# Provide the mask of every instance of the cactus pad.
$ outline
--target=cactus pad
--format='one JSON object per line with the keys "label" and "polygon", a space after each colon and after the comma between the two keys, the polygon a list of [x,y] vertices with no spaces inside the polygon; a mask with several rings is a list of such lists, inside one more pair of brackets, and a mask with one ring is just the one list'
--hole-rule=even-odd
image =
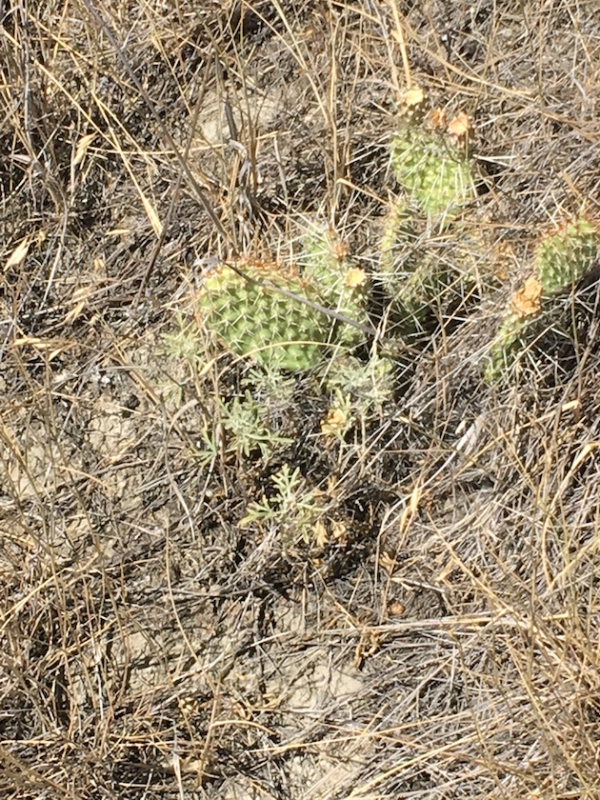
{"label": "cactus pad", "polygon": [[384,224],[384,229],[380,246],[382,275],[384,282],[389,283],[389,288],[395,293],[392,284],[398,282],[394,279],[401,263],[403,272],[413,272],[416,267],[417,256],[416,249],[418,234],[415,215],[411,214],[408,203],[401,200],[392,203]]}
{"label": "cactus pad", "polygon": [[537,246],[535,258],[536,274],[545,294],[551,294],[566,288],[580,280],[592,268],[600,246],[600,234],[592,224],[582,218],[567,225],[559,232],[542,240]]}
{"label": "cactus pad", "polygon": [[[379,278],[391,302],[391,319],[400,325],[399,332],[410,333],[420,333],[427,316],[431,316],[433,309],[447,303],[451,297],[455,299],[462,286],[476,279],[481,250],[486,246],[481,232],[457,223],[452,226],[451,236],[437,239],[433,245],[427,234],[427,224],[423,217],[415,214],[406,201],[401,200],[392,204],[385,222],[381,245]],[[479,254],[474,260],[473,253]]]}
{"label": "cactus pad", "polygon": [[463,206],[475,196],[472,161],[449,141],[437,135],[430,135],[419,128],[407,127],[391,141],[391,161],[396,178],[408,195],[425,214],[451,216],[460,212]]}
{"label": "cactus pad", "polygon": [[573,285],[583,278],[593,267],[600,245],[600,233],[592,224],[581,218],[566,225],[557,233],[543,238],[537,246],[535,254],[535,275],[530,277],[514,295],[501,323],[489,353],[489,361],[485,371],[486,380],[496,380],[515,358],[519,349],[524,348],[539,328],[543,299],[547,310],[551,312],[552,295]]}
{"label": "cactus pad", "polygon": [[[321,299],[322,304],[349,318],[361,323],[368,323],[366,310],[368,289],[367,275],[363,270],[353,265],[348,255],[346,246],[327,228],[315,225],[310,227],[302,238],[303,255],[302,260],[302,278],[312,286]],[[335,333],[335,340],[349,347],[357,346],[364,338],[359,329],[338,322]]]}
{"label": "cactus pad", "polygon": [[[215,333],[239,356],[252,355],[259,363],[284,369],[299,370],[310,368],[318,362],[322,354],[322,344],[327,342],[331,322],[324,314],[282,295],[271,289],[252,283],[225,266],[217,269],[205,277],[200,300],[200,307],[205,325]],[[265,279],[277,286],[305,297],[310,294],[297,277],[283,275],[277,270],[261,269],[254,277]]]}
{"label": "cactus pad", "polygon": [[293,371],[305,370],[316,366],[328,346],[339,345],[347,348],[357,345],[365,336],[357,328],[331,318],[328,314],[276,291],[282,289],[299,297],[355,319],[362,307],[359,301],[365,276],[357,268],[335,271],[324,264],[319,265],[322,272],[321,281],[317,280],[317,271],[300,276],[294,271],[286,272],[274,265],[267,266],[249,263],[245,268],[249,276],[261,283],[256,283],[224,265],[205,276],[199,302],[204,324],[224,341],[233,352],[241,356],[252,356],[257,362],[266,366]]}

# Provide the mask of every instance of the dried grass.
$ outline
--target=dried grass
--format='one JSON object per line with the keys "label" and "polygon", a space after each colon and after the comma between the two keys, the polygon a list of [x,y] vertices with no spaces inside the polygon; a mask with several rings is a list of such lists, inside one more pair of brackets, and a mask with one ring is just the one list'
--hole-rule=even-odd
{"label": "dried grass", "polygon": [[[503,302],[526,275],[536,238],[568,214],[598,215],[600,51],[600,11],[590,2],[335,2],[63,3],[5,3],[0,9],[1,143],[0,424],[0,791],[5,798],[361,798],[594,798],[600,796],[598,628],[600,418],[597,275],[559,301],[557,314],[503,381],[492,387],[481,380],[481,359]],[[396,401],[369,408],[344,440],[319,434],[329,403],[315,376],[259,389],[247,366],[219,350],[197,330],[193,300],[201,267],[235,254],[294,259],[305,220],[317,217],[335,227],[364,266],[376,269],[381,220],[393,189],[386,147],[396,126],[398,97],[411,79],[451,114],[464,111],[474,119],[477,157],[487,181],[470,219],[510,253],[508,276],[493,299],[458,294],[447,319],[399,357]],[[282,541],[277,524],[239,526],[250,502],[259,500],[283,462],[301,466],[304,484],[321,507],[324,542]],[[247,455],[223,419],[223,402],[242,396],[250,384],[267,411],[275,435],[292,443]],[[425,242],[451,260],[456,242]],[[490,252],[471,252],[485,277]]]}

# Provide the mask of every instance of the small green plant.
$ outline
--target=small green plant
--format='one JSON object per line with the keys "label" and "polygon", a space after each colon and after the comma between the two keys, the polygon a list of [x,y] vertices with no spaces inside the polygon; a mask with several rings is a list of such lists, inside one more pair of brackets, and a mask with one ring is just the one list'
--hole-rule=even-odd
{"label": "small green plant", "polygon": [[184,401],[185,393],[184,386],[190,383],[190,378],[196,383],[204,365],[205,357],[205,350],[202,334],[195,320],[187,321],[182,313],[178,313],[172,330],[162,335],[158,350],[159,354],[165,356],[169,363],[165,365],[157,390],[168,408],[179,409]]}
{"label": "small green plant", "polygon": [[167,333],[162,336],[162,350],[169,358],[177,360],[182,359],[195,364],[202,351],[198,329],[196,323],[186,323],[182,314],[178,313],[176,317],[176,328],[173,332]]}
{"label": "small green plant", "polygon": [[255,401],[267,409],[281,408],[289,405],[292,401],[296,385],[295,377],[283,372],[273,365],[268,364],[250,368],[241,379],[242,388],[250,390]]}
{"label": "small green plant", "polygon": [[298,534],[308,542],[316,524],[322,514],[322,509],[319,504],[315,492],[306,490],[305,481],[298,466],[292,471],[289,464],[284,464],[280,471],[273,476],[272,481],[275,491],[271,496],[262,498],[260,502],[251,504],[239,525],[244,527],[256,522],[264,523],[269,522],[275,523],[280,527],[281,541],[290,544]]}
{"label": "small green plant", "polygon": [[236,397],[229,403],[220,403],[221,416],[220,421],[226,435],[225,452],[233,452],[248,457],[255,451],[259,450],[263,459],[267,459],[276,446],[290,444],[292,440],[276,435],[265,422],[266,406],[258,404],[249,391],[246,391],[245,398]]}

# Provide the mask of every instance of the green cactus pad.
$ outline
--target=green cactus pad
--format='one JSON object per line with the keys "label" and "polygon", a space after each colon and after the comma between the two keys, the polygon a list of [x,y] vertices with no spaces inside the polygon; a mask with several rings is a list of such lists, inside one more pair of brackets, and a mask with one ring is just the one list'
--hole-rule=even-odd
{"label": "green cactus pad", "polygon": [[594,264],[600,245],[600,234],[592,224],[585,220],[580,219],[569,224],[557,233],[542,240],[537,246],[535,258],[536,273],[545,294],[551,294],[569,287],[583,278]]}
{"label": "green cactus pad", "polygon": [[224,265],[205,276],[199,302],[205,326],[222,339],[235,354],[242,356],[252,356],[259,364],[284,370],[299,371],[315,367],[328,347],[352,348],[364,340],[364,334],[354,326],[335,319],[326,313],[278,292],[278,288],[357,321],[364,321],[364,273],[356,268],[350,269],[321,258],[307,260],[310,266],[302,276],[284,272],[276,267],[246,266],[249,277],[261,282],[256,283]]}
{"label": "green cactus pad", "polygon": [[[227,267],[221,267],[205,277],[200,298],[200,307],[205,325],[220,337],[239,356],[251,355],[257,362],[269,366],[293,371],[311,368],[317,364],[323,353],[323,345],[327,343],[332,321],[324,314],[280,294],[271,288],[261,286],[251,282]],[[319,300],[298,278],[282,275],[279,271],[260,269],[255,276],[307,299]]]}
{"label": "green cactus pad", "polygon": [[456,215],[476,194],[474,183],[472,161],[448,140],[428,134],[419,128],[407,127],[393,139],[390,147],[392,164],[396,178],[408,195],[424,213],[434,216],[444,215],[451,216]]}
{"label": "green cactus pad", "polygon": [[[585,276],[594,266],[600,246],[600,233],[592,224],[582,218],[567,225],[557,233],[542,239],[537,246],[535,256],[535,276],[529,279],[537,284],[547,314],[554,318],[552,295],[571,287]],[[489,352],[489,359],[484,375],[488,381],[497,380],[503,372],[515,359],[519,351],[525,348],[539,330],[542,317],[542,309],[537,313],[525,310],[525,316],[515,313],[515,295],[510,303],[512,307],[507,310]]]}
{"label": "green cactus pad", "polygon": [[[311,284],[318,295],[322,304],[359,323],[368,324],[366,308],[369,282],[365,273],[354,265],[348,257],[344,246],[327,227],[312,225],[302,238],[302,278]],[[364,340],[364,336],[358,328],[341,323],[336,323],[335,340],[348,347],[355,347]]]}

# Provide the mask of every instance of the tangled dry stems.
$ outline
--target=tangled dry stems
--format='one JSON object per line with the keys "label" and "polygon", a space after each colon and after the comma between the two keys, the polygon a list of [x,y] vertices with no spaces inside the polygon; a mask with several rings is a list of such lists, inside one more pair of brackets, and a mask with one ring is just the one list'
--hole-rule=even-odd
{"label": "tangled dry stems", "polygon": [[[597,275],[559,301],[557,314],[503,381],[492,387],[481,381],[481,357],[492,336],[497,310],[524,276],[536,239],[564,214],[597,214],[599,11],[591,2],[446,4],[369,2],[317,4],[256,0],[252,4],[102,4],[101,22],[90,3],[6,4],[2,9],[2,261],[1,314],[1,566],[0,787],[7,798],[251,797],[305,798],[595,798],[600,790],[598,759],[598,303]],[[410,349],[398,354],[394,397],[362,406],[343,437],[320,433],[333,397],[322,374],[270,381],[221,351],[196,325],[193,296],[202,266],[234,253],[294,259],[305,219],[328,220],[367,269],[375,271],[382,220],[392,187],[387,151],[407,65],[440,106],[472,115],[487,188],[473,212],[508,254],[508,276],[491,300],[474,287]],[[272,491],[272,480],[285,464],[300,466],[303,494],[285,508],[296,515],[307,492],[320,510],[314,540],[282,534],[281,519],[240,526],[250,506]],[[264,412],[261,446],[244,445],[248,423],[231,421],[232,403],[250,392]],[[491,254],[474,252],[483,272]],[[201,196],[224,229],[217,232]]]}

